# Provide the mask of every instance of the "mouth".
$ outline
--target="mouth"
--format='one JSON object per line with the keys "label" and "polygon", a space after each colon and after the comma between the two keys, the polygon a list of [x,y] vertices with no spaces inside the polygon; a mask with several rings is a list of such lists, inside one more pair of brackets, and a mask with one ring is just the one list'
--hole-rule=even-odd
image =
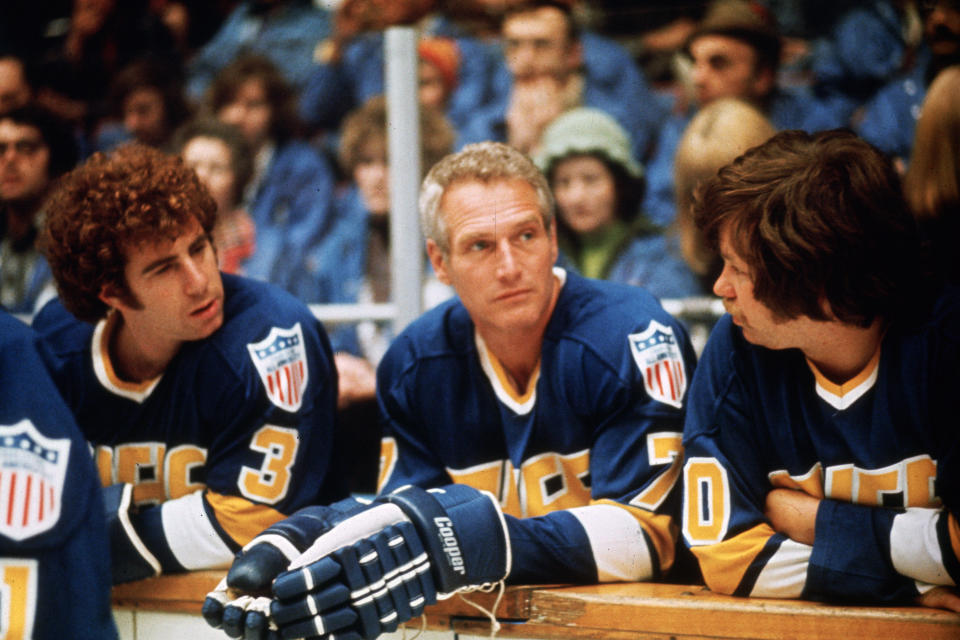
{"label": "mouth", "polygon": [[498,295],[495,299],[497,302],[512,301],[521,298],[525,296],[529,293],[529,289],[518,289],[505,292]]}
{"label": "mouth", "polygon": [[190,315],[193,317],[203,318],[215,315],[219,310],[219,298],[214,297],[204,304],[191,311]]}

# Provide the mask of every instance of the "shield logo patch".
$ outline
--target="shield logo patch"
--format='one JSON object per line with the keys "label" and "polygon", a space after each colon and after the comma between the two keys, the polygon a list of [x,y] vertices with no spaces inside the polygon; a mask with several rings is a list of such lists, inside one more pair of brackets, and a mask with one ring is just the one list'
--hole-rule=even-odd
{"label": "shield logo patch", "polygon": [[66,472],[69,458],[70,438],[52,439],[40,433],[30,420],[25,419],[14,425],[0,425],[0,533],[9,538],[19,541],[38,535],[52,528],[59,521]]}
{"label": "shield logo patch", "polygon": [[272,328],[268,336],[262,341],[246,345],[267,392],[267,396],[274,405],[289,412],[295,412],[300,408],[309,375],[303,341],[301,325],[299,323],[288,329]]}
{"label": "shield logo patch", "polygon": [[643,332],[629,335],[628,339],[633,357],[643,376],[646,391],[654,399],[680,409],[687,384],[684,367],[683,357],[672,328],[662,325],[654,320]]}

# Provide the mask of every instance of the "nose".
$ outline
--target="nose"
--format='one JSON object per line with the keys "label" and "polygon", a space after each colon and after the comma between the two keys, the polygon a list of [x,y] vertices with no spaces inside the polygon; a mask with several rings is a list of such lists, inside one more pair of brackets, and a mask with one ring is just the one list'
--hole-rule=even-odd
{"label": "nose", "polygon": [[513,248],[510,244],[508,239],[504,238],[499,241],[497,247],[497,276],[499,280],[509,281],[514,279],[519,275],[520,271]]}
{"label": "nose", "polygon": [[728,273],[730,266],[725,265],[713,286],[713,291],[715,295],[722,298],[731,299],[735,297],[735,290],[730,282]]}
{"label": "nose", "polygon": [[181,272],[184,274],[184,291],[190,295],[197,295],[205,292],[208,284],[208,278],[206,273],[203,268],[202,261],[206,254],[199,257],[190,257],[185,260],[185,265]]}

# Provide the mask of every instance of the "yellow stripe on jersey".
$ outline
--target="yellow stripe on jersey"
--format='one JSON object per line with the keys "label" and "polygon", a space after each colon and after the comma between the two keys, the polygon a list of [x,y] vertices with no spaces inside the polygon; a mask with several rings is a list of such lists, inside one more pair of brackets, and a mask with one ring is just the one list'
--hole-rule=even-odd
{"label": "yellow stripe on jersey", "polygon": [[851,379],[841,384],[837,384],[828,379],[816,366],[810,359],[806,360],[808,366],[814,374],[817,394],[824,400],[839,410],[843,410],[850,406],[860,397],[870,389],[876,381],[879,369],[880,349],[879,344],[877,349],[862,371]]}
{"label": "yellow stripe on jersey", "polygon": [[272,508],[251,502],[244,498],[237,496],[228,496],[207,490],[205,498],[215,512],[218,524],[238,545],[244,545],[269,526],[285,518],[284,514]]}
{"label": "yellow stripe on jersey", "polygon": [[398,458],[398,451],[396,441],[393,437],[385,437],[381,441],[380,464],[377,485],[377,494],[382,490],[392,473]]}
{"label": "yellow stripe on jersey", "polygon": [[95,340],[99,336],[99,344],[95,344],[95,357],[99,357],[100,363],[110,384],[118,390],[126,391],[144,395],[159,380],[160,376],[141,382],[132,382],[121,379],[116,373],[110,357],[108,348],[112,335],[118,325],[119,313],[110,313],[105,320],[99,335],[95,334]]}
{"label": "yellow stripe on jersey", "polygon": [[762,523],[731,538],[715,544],[690,547],[697,558],[707,586],[713,591],[731,595],[738,587],[744,575],[751,564],[764,547],[769,538],[775,535],[775,531],[767,523]]}
{"label": "yellow stripe on jersey", "polygon": [[618,507],[630,513],[639,523],[650,538],[659,559],[661,574],[665,574],[674,563],[675,546],[679,533],[679,528],[674,518],[668,515],[659,514],[637,507],[630,506],[608,499],[591,500],[590,504],[604,504]]}

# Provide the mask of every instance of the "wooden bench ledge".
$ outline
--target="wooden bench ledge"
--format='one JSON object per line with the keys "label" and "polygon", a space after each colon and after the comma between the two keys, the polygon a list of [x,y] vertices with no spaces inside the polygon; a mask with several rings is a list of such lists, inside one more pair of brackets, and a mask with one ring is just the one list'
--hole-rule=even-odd
{"label": "wooden bench ledge", "polygon": [[[699,638],[824,640],[833,638],[883,640],[918,638],[933,640],[960,640],[960,614],[919,607],[857,607],[828,605],[806,601],[731,597],[713,593],[701,586],[642,583],[625,583],[587,586],[517,586],[507,588],[495,614],[504,622],[500,637],[546,638],[601,638],[690,639]],[[144,611],[177,612],[198,615],[206,593],[215,588],[225,573],[221,571],[204,571],[160,577],[114,587],[113,595],[114,607]],[[427,627],[477,635],[489,635],[489,621],[458,595],[427,608]],[[495,603],[496,593],[472,593],[465,596],[489,610]],[[419,626],[412,620],[408,628]]]}

